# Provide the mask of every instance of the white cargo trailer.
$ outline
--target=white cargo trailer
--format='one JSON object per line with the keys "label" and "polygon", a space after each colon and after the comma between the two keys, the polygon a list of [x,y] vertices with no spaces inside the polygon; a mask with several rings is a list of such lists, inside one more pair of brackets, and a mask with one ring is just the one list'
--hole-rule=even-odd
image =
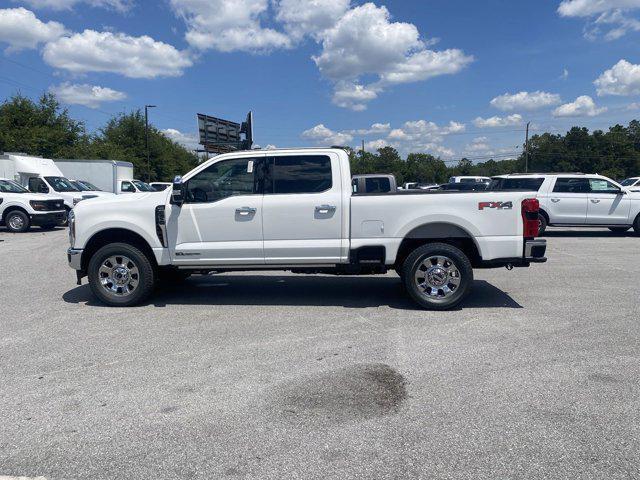
{"label": "white cargo trailer", "polygon": [[63,159],[65,160],[55,160],[55,163],[67,178],[86,181],[90,182],[101,190],[107,192],[120,193],[121,180],[132,180],[135,176],[132,162],[109,160]]}

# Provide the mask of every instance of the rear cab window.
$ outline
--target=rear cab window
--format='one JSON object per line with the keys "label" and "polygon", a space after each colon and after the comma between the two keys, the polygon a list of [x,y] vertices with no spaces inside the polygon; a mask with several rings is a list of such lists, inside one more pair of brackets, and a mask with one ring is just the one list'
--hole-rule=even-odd
{"label": "rear cab window", "polygon": [[298,194],[321,193],[331,189],[333,185],[333,178],[330,157],[325,155],[294,155],[268,158],[268,172],[265,184],[265,194]]}

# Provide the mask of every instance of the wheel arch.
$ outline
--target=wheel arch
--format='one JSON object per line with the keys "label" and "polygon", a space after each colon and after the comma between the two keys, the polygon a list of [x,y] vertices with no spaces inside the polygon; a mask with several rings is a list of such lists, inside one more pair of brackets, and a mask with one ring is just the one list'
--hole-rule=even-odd
{"label": "wheel arch", "polygon": [[473,236],[464,228],[458,225],[445,222],[433,222],[423,224],[414,228],[405,235],[398,249],[396,257],[396,267],[400,267],[404,261],[412,251],[419,247],[428,243],[436,242],[449,244],[458,248],[466,254],[473,266],[479,264],[482,259],[479,248]]}
{"label": "wheel arch", "polygon": [[539,210],[539,214],[545,217],[548,225],[550,221],[550,219],[549,215],[544,208],[540,208]]}
{"label": "wheel arch", "polygon": [[7,217],[11,212],[16,211],[20,211],[25,214],[29,217],[30,217],[30,215],[28,211],[23,207],[16,205],[8,205],[4,210],[2,216],[2,221],[5,222]]}
{"label": "wheel arch", "polygon": [[136,247],[144,253],[155,268],[157,267],[156,259],[152,248],[146,240],[139,234],[131,230],[123,228],[108,228],[94,233],[87,242],[82,255],[82,269],[86,271],[88,267],[91,257],[102,247],[111,243],[126,243]]}

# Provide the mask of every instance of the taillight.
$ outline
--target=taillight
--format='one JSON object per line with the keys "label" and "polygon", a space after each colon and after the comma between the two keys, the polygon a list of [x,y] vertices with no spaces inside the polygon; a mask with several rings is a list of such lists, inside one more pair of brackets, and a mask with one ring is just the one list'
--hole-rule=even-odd
{"label": "taillight", "polygon": [[522,216],[524,225],[523,234],[524,238],[536,238],[539,234],[539,215],[540,205],[538,199],[526,199],[522,201]]}

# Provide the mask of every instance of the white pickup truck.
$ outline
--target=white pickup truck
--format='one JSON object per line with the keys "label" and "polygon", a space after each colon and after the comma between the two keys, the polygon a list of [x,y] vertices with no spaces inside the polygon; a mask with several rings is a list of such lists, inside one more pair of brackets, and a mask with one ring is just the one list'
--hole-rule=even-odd
{"label": "white pickup truck", "polygon": [[176,281],[192,274],[238,270],[288,270],[298,273],[325,273],[350,275],[386,273],[389,268],[399,273],[411,297],[424,308],[447,309],[460,303],[473,283],[473,268],[526,266],[545,261],[546,240],[537,240],[538,201],[526,192],[440,192],[416,191],[364,194],[352,193],[348,153],[340,149],[299,149],[238,152],[216,156],[175,181],[172,188],[160,192],[80,202],[70,214],[68,262],[77,272],[78,282],[87,275],[94,295],[109,306],[135,306],[150,295],[157,281]]}
{"label": "white pickup truck", "polygon": [[19,233],[28,231],[31,226],[38,226],[44,229],[51,229],[64,223],[66,219],[66,212],[64,206],[64,200],[60,198],[54,198],[50,196],[30,193],[27,189],[13,181],[0,178],[0,224],[4,225],[10,232]]}

